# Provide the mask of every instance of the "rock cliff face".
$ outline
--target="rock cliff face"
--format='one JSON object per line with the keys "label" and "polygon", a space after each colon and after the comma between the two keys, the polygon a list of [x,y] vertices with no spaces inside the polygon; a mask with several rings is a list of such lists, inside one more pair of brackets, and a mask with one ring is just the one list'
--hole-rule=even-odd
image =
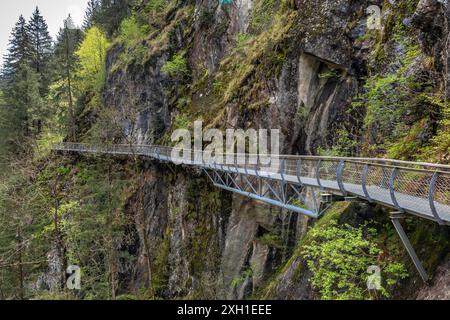
{"label": "rock cliff face", "polygon": [[450,276],[449,272],[450,268],[450,263],[448,262],[438,268],[436,271],[435,279],[431,286],[423,289],[418,293],[417,299],[424,300],[450,300]]}
{"label": "rock cliff face", "polygon": [[[118,45],[111,49],[107,61],[107,80],[104,92],[104,104],[114,110],[119,110],[125,136],[139,143],[158,143],[170,134],[180,116],[186,114],[189,121],[202,116],[206,125],[222,128],[267,128],[282,129],[282,152],[290,154],[313,154],[332,148],[341,129],[360,125],[363,114],[352,114],[352,100],[363,90],[364,79],[372,69],[368,66],[375,44],[373,40],[366,40],[366,8],[373,2],[339,0],[311,1],[267,1],[235,0],[232,5],[220,5],[217,0],[177,1],[177,6],[165,17],[161,32],[168,32],[164,45],[152,38],[145,42],[149,55],[145,63],[130,63],[125,68],[114,69],[114,65],[124,49]],[[296,244],[305,234],[311,222],[307,218],[214,189],[199,172],[151,163],[143,163],[140,191],[127,203],[130,212],[142,204],[144,215],[136,220],[136,245],[134,250],[139,259],[122,283],[122,291],[134,291],[147,286],[149,277],[159,296],[167,298],[193,297],[206,298],[241,298],[255,297],[279,268],[291,258]],[[270,296],[274,298],[308,299],[317,297],[308,281],[309,271],[297,275],[305,262],[296,257],[279,277],[277,286]],[[443,24],[432,11],[442,9],[436,1],[420,1],[410,23],[417,29],[423,46],[429,50],[441,51],[433,45],[441,36]],[[177,52],[185,52],[190,75],[188,79],[174,79],[160,70]],[[255,12],[265,2],[270,2],[268,10],[284,12],[269,18],[267,31],[259,31],[255,24]],[[249,49],[239,49],[240,37],[249,43]],[[387,71],[378,67],[380,74]]]}

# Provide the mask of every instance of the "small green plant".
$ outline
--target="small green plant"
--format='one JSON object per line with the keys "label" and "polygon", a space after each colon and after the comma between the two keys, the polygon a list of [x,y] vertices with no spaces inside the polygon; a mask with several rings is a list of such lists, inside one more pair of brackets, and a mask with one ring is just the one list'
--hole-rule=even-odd
{"label": "small green plant", "polygon": [[263,244],[268,246],[268,247],[281,249],[282,248],[283,248],[282,240],[281,240],[280,236],[272,233],[266,233],[257,239]]}
{"label": "small green plant", "polygon": [[400,116],[404,111],[405,104],[403,102],[406,98],[406,92],[402,89],[406,87],[408,79],[395,74],[384,77],[374,77],[369,79],[365,87],[367,91],[367,112],[365,120],[366,128],[376,124],[380,131],[385,133],[393,130],[400,120]]}
{"label": "small green plant", "polygon": [[358,146],[358,140],[343,127],[336,132],[336,136],[334,140],[333,147],[330,149],[326,149],[319,147],[317,151],[318,151],[319,155],[324,156],[334,156],[340,157],[340,156],[344,157],[353,156]]}
{"label": "small green plant", "polygon": [[[439,109],[441,115],[441,119],[439,123],[439,128],[436,136],[432,139],[431,144],[430,150],[426,150],[428,154],[432,153],[436,155],[434,160],[448,159],[450,155],[450,103],[444,99],[436,97],[430,102],[434,105]],[[442,96],[443,94],[439,95]]]}
{"label": "small green plant", "polygon": [[243,33],[239,33],[236,38],[236,45],[235,50],[238,51],[243,51],[243,50],[252,38],[252,36],[248,34]]}
{"label": "small green plant", "polygon": [[187,76],[189,72],[188,70],[187,61],[185,57],[185,52],[182,52],[175,54],[172,59],[167,62],[166,63],[162,68],[161,71],[165,74],[175,78],[183,78]]}
{"label": "small green plant", "polygon": [[253,271],[252,267],[249,267],[243,271],[240,277],[237,277],[232,280],[232,287],[235,287],[241,284],[248,278],[252,277],[253,275]]}
{"label": "small green plant", "polygon": [[259,33],[265,30],[269,26],[272,21],[272,18],[275,12],[275,0],[259,0],[254,2],[250,18],[250,25],[249,27],[251,31],[255,33]]}
{"label": "small green plant", "polygon": [[319,78],[322,79],[328,79],[337,78],[341,75],[340,74],[337,69],[327,69],[327,70],[319,74]]}
{"label": "small green plant", "polygon": [[130,47],[137,42],[143,40],[149,33],[150,29],[148,25],[143,25],[139,23],[134,15],[124,20],[121,24],[120,31],[118,38],[121,42],[125,43],[126,47]]}
{"label": "small green plant", "polygon": [[163,10],[167,4],[168,0],[149,0],[146,7],[147,11],[154,12],[158,12]]}
{"label": "small green plant", "polygon": [[191,124],[191,122],[189,118],[184,114],[178,114],[173,121],[173,128],[174,130],[179,129],[188,129]]}
{"label": "small green plant", "polygon": [[213,91],[215,94],[219,94],[223,92],[224,88],[223,82],[220,82],[222,81],[216,79],[215,81],[214,79],[213,86]]}

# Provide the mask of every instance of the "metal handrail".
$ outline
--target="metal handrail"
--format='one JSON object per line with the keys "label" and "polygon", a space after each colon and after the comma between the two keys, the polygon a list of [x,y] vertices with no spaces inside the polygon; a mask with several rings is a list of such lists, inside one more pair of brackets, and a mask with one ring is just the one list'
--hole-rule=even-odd
{"label": "metal handrail", "polygon": [[[233,157],[234,163],[229,165],[204,162],[204,152],[200,150],[190,151],[190,161],[181,163],[210,169],[212,163],[215,170],[230,171],[237,174],[264,176],[271,179],[277,179],[286,182],[315,187],[345,194],[349,193],[372,202],[378,202],[400,211],[410,212],[433,220],[443,224],[450,224],[450,165],[446,165],[385,159],[308,156],[276,155],[263,156],[252,154],[237,153],[233,154],[215,154],[214,157]],[[124,144],[100,145],[77,143],[63,143],[53,146],[53,150],[99,153],[141,155],[166,161],[180,162],[181,157],[172,157],[173,152],[184,153],[184,149],[164,146]],[[276,160],[281,166],[271,170],[261,163],[262,157],[266,157],[272,161]],[[250,159],[256,159],[256,163],[250,163]],[[201,156],[202,162],[195,162]]]}
{"label": "metal handrail", "polygon": [[[347,162],[352,162],[362,164],[375,164],[389,168],[393,168],[395,167],[407,170],[425,170],[431,172],[435,172],[441,170],[445,173],[450,172],[450,165],[430,163],[426,162],[418,162],[398,160],[388,159],[384,158],[346,157],[319,156],[299,155],[289,155],[282,154],[278,155],[271,155],[271,157],[277,157],[281,159],[292,160],[304,159],[305,160],[317,160],[332,161],[343,160]],[[168,151],[177,150],[182,151],[185,149],[165,146],[153,145],[129,144],[111,144],[106,146],[137,148],[156,148],[160,150],[170,150]],[[54,144],[53,149],[58,146],[65,148],[70,145],[79,147],[82,146],[94,146],[96,150],[103,148],[105,145],[94,145],[82,143],[65,143],[61,144]],[[234,156],[260,156],[259,154],[243,153],[233,153]],[[226,156],[228,153],[221,153],[217,156]],[[417,166],[422,167],[427,169],[416,168]],[[409,168],[408,166],[413,166],[413,168]]]}

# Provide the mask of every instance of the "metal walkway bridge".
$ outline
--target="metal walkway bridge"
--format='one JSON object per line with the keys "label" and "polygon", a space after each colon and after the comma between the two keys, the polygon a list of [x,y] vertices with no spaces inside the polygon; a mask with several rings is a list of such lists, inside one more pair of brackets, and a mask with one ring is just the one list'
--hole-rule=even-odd
{"label": "metal walkway bridge", "polygon": [[[319,198],[348,200],[357,199],[380,204],[393,209],[392,221],[423,279],[427,280],[427,276],[398,220],[406,214],[410,214],[434,221],[442,225],[450,225],[450,166],[434,164],[381,159],[272,155],[268,163],[265,157],[247,154],[233,154],[215,158],[225,161],[212,161],[211,154],[200,151],[189,151],[187,158],[183,150],[161,146],[139,145],[93,145],[74,143],[64,143],[53,146],[53,150],[71,152],[120,155],[143,156],[160,161],[191,166],[203,170],[216,187],[249,197],[276,206],[315,218],[319,217],[324,211]],[[312,209],[305,206],[305,187],[312,191],[313,198]]]}

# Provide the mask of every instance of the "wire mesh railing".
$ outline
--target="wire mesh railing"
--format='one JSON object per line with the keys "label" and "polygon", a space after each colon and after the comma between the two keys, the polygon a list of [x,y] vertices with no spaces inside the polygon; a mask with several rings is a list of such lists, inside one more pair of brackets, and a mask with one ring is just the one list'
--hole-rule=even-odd
{"label": "wire mesh railing", "polygon": [[140,145],[95,145],[75,143],[62,143],[53,147],[54,150],[90,153],[145,156],[164,161],[169,161],[178,164],[192,165],[206,169],[218,170],[237,173],[249,176],[254,176],[280,180],[290,183],[314,187],[346,195],[348,194],[391,207],[401,212],[409,212],[438,222],[442,224],[450,224],[450,166],[446,165],[381,159],[303,156],[279,155],[225,154],[213,154],[202,151],[192,151],[162,146]]}

